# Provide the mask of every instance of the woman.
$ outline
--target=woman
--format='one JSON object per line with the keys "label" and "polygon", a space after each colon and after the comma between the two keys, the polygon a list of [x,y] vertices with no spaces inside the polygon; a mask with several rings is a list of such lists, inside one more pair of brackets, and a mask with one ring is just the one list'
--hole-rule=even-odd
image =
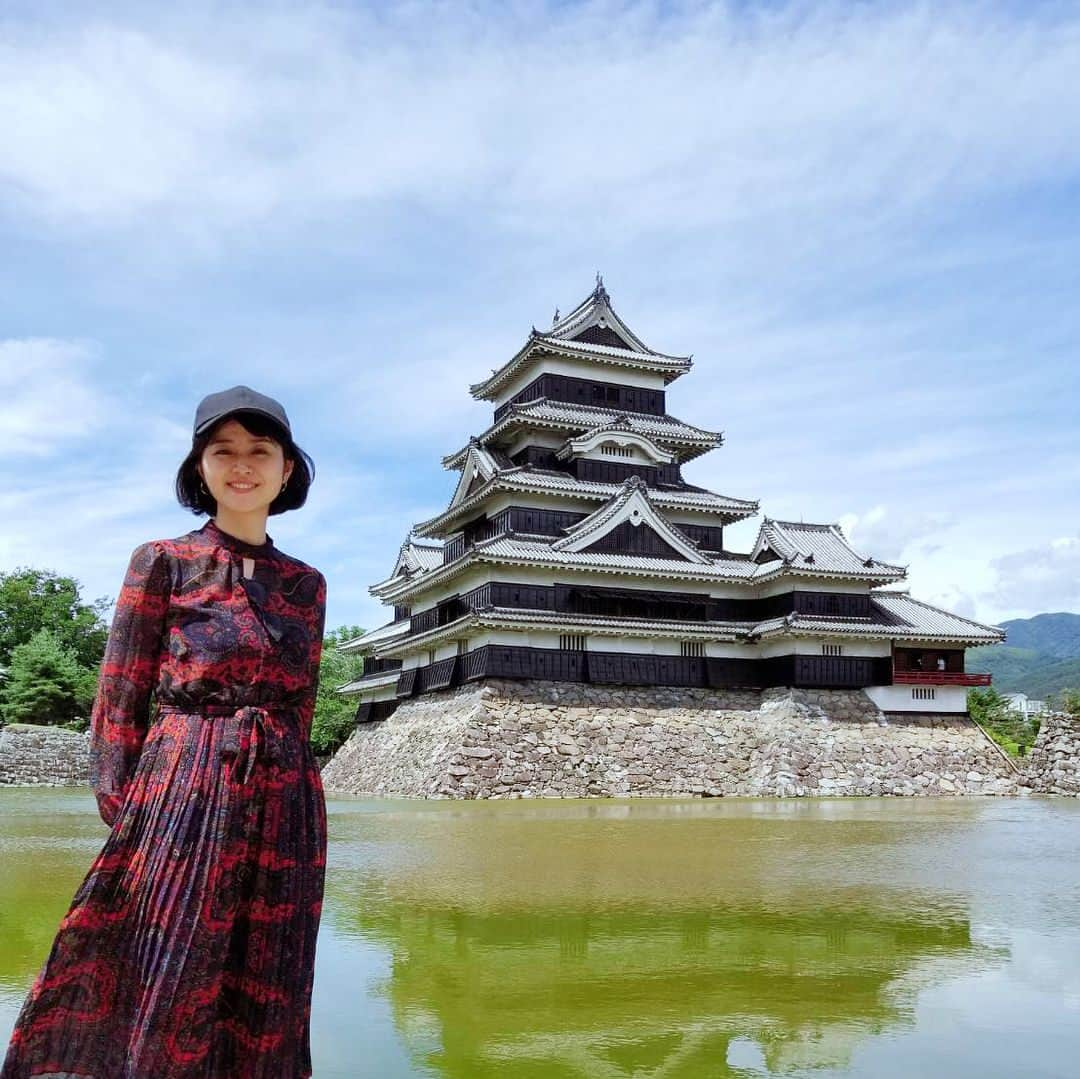
{"label": "woman", "polygon": [[319,571],[277,549],[265,531],[267,516],[303,506],[313,475],[310,459],[295,443],[282,405],[242,385],[204,398],[196,412],[192,448],[177,474],[176,491],[181,504],[213,518],[181,537],[145,542],[133,551],[114,615],[91,718],[91,784],[110,835],[79,888],[17,1019],[0,1079],[294,1079],[311,1076],[309,1018],[317,930],[322,906],[326,843],[326,811],[320,775],[309,743],[325,620],[325,579]]}

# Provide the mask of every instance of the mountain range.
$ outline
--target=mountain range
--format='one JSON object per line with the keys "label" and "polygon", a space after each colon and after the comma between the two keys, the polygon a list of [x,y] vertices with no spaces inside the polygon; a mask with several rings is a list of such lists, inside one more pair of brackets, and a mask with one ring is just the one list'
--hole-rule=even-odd
{"label": "mountain range", "polygon": [[1080,688],[1080,614],[1060,612],[1039,614],[1031,618],[1010,620],[999,624],[1008,634],[1005,644],[969,649],[966,654],[966,668],[970,671],[984,671],[992,674],[994,687],[1003,693],[1022,692],[1033,698],[1048,699],[1066,688]]}

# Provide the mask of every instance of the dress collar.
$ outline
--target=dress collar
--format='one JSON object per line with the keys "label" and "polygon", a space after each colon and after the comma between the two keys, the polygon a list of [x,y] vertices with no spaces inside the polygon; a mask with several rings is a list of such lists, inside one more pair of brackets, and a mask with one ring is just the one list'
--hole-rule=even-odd
{"label": "dress collar", "polygon": [[242,553],[254,555],[264,555],[269,553],[273,547],[273,540],[268,532],[265,541],[260,544],[253,544],[222,530],[211,517],[204,524],[198,531],[212,540],[232,550]]}

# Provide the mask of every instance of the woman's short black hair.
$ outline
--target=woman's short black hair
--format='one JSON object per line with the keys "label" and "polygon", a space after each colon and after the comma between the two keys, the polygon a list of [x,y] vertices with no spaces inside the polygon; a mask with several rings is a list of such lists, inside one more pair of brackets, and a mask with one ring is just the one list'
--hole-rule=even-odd
{"label": "woman's short black hair", "polygon": [[270,437],[281,446],[286,459],[295,463],[286,486],[270,504],[267,514],[274,515],[301,507],[306,501],[309,489],[314,477],[314,465],[311,459],[276,421],[260,413],[241,410],[230,413],[194,439],[192,448],[178,469],[176,480],[176,494],[179,502],[197,515],[201,514],[214,515],[217,511],[217,503],[212,494],[205,490],[201,477],[196,467],[206,446],[222,423],[235,418],[251,435]]}

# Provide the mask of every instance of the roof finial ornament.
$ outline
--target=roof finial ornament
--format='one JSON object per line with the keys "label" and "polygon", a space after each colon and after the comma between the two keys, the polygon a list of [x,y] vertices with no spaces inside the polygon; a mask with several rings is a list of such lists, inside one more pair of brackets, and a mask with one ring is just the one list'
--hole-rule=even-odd
{"label": "roof finial ornament", "polygon": [[598,299],[608,303],[610,298],[603,283],[603,279],[599,269],[596,273],[596,283],[594,291],[594,296]]}
{"label": "roof finial ornament", "polygon": [[552,319],[553,325],[557,324],[560,318],[560,311],[557,306],[554,311],[553,320]]}

